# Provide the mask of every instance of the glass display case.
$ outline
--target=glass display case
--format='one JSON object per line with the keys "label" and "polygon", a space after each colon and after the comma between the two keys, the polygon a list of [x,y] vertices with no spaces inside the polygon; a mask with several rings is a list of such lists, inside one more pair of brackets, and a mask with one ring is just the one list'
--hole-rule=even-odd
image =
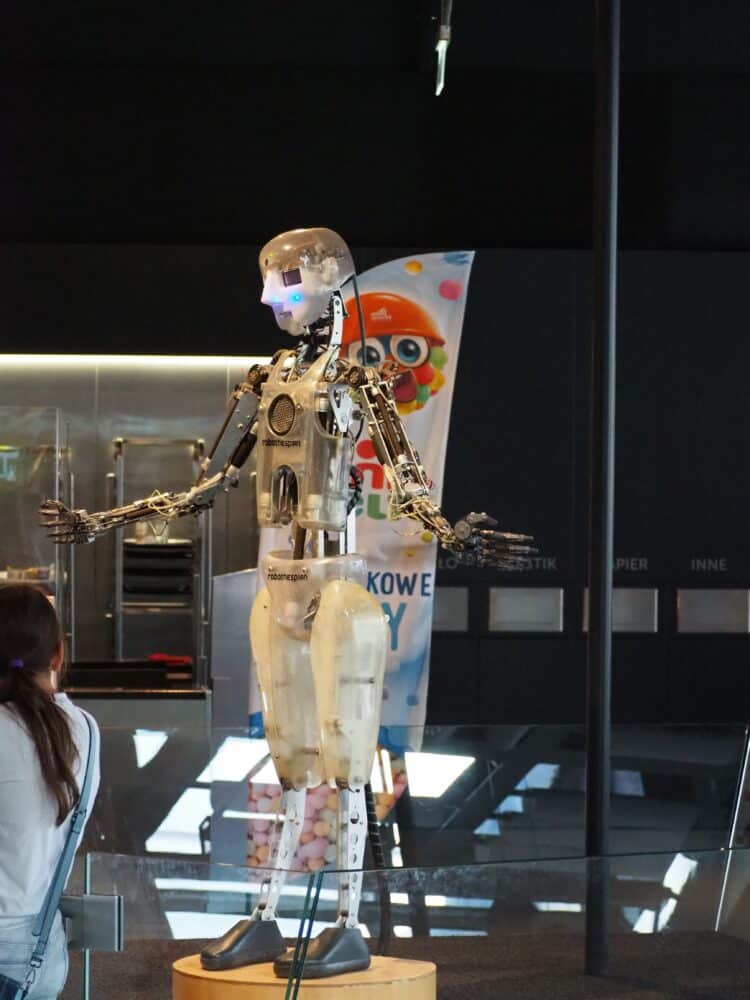
{"label": "glass display case", "polygon": [[[370,782],[386,856],[392,866],[448,865],[585,855],[585,755],[583,726],[497,726],[432,726],[389,731],[390,747],[380,746]],[[152,700],[138,725],[101,725],[103,785],[88,826],[84,846],[113,853],[205,856],[218,863],[263,865],[263,839],[253,836],[259,812],[269,811],[281,793],[266,740],[249,736],[247,729],[173,724],[164,703]],[[731,843],[747,746],[747,732],[743,725],[614,726],[610,844],[614,853],[723,849]],[[329,822],[328,839],[334,838],[335,792],[323,786],[308,793],[315,806],[312,821]],[[103,717],[100,704],[83,700],[80,704]]]}
{"label": "glass display case", "polygon": [[[377,973],[380,957],[411,963],[414,974],[435,965],[436,998],[543,996],[591,997],[591,978],[583,975],[587,883],[593,870],[607,885],[611,991],[601,997],[678,995],[690,986],[706,998],[729,996],[731,982],[750,990],[750,852],[737,842],[738,812],[748,744],[745,726],[613,726],[612,856],[602,860],[585,858],[584,746],[582,726],[442,726],[388,731],[389,746],[380,746],[370,781],[387,868],[377,869],[366,851],[360,922]],[[268,827],[279,806],[280,791],[266,742],[242,729],[171,725],[156,712],[142,727],[102,724],[102,785],[86,831],[72,890],[124,897],[124,952],[73,953],[65,1000],[100,996],[129,998],[183,996],[171,986],[175,962],[195,976],[201,948],[253,911],[268,858]],[[305,940],[334,923],[340,873],[334,869],[335,791],[323,786],[310,792],[309,826],[312,832],[294,858],[278,915],[289,948],[301,941],[297,966],[283,983],[265,968],[267,996],[304,999],[314,989],[303,980]],[[226,999],[242,980],[241,969],[231,978],[213,974]]]}
{"label": "glass display case", "polygon": [[[359,925],[372,957],[368,972],[316,981],[304,979],[306,947],[311,937],[334,924],[340,873],[326,870],[310,875],[290,871],[279,905],[279,925],[288,948],[296,948],[298,961],[287,979],[276,978],[269,963],[209,974],[200,970],[200,950],[250,913],[257,899],[264,869],[210,864],[202,860],[178,860],[90,853],[83,858],[77,873],[77,888],[100,894],[119,893],[124,901],[124,949],[120,952],[73,952],[64,999],[167,997],[238,997],[275,996],[279,998],[353,996],[340,986],[372,982],[380,975],[400,975],[399,991],[384,995],[409,997],[408,980],[432,976],[418,996],[454,1000],[465,997],[586,998],[699,996],[712,999],[747,995],[750,979],[750,851],[668,852],[614,856],[598,862],[607,887],[609,970],[604,978],[583,975],[586,932],[586,889],[591,863],[582,857],[365,871]],[[728,852],[733,855],[730,880],[726,879]],[[252,991],[260,982],[267,993]]]}
{"label": "glass display case", "polygon": [[55,545],[39,526],[37,510],[44,498],[55,498],[69,505],[73,504],[73,478],[70,466],[68,423],[63,413],[57,408],[0,406],[0,523],[3,529],[0,541],[0,581],[32,581],[42,586],[56,605],[68,640],[70,657],[75,655],[73,584],[74,551],[72,547]]}

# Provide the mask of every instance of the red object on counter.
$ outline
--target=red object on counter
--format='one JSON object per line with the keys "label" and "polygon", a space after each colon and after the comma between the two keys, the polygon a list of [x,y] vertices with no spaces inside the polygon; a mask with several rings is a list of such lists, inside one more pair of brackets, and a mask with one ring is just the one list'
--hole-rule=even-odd
{"label": "red object on counter", "polygon": [[172,655],[161,653],[148,654],[147,660],[151,662],[157,662],[169,666],[188,666],[192,665],[192,657],[188,656]]}

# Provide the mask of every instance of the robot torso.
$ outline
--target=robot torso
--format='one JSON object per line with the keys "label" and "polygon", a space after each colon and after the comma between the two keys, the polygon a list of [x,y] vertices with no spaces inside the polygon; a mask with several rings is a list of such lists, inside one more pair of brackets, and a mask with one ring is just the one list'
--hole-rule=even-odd
{"label": "robot torso", "polygon": [[338,430],[333,419],[330,392],[332,384],[325,376],[328,366],[338,353],[338,347],[325,350],[307,369],[297,371],[295,351],[284,351],[274,363],[264,384],[257,414],[257,498],[258,520],[260,525],[287,525],[293,520],[307,530],[343,531],[346,524],[349,495],[349,477],[353,454],[353,446],[350,438]]}

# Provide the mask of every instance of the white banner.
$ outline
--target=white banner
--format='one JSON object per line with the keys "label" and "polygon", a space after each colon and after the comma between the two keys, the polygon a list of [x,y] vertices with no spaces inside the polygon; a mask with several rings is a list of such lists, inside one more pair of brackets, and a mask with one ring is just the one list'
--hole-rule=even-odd
{"label": "white banner", "polygon": [[[440,504],[451,406],[473,251],[415,255],[383,263],[357,277],[364,317],[368,365],[394,360],[403,373],[394,385],[397,404],[407,431],[433,484],[433,498]],[[355,462],[363,476],[363,495],[357,518],[357,551],[366,556],[369,570],[368,589],[377,597],[389,619],[390,643],[381,720],[382,727],[421,726],[425,723],[437,547],[434,537],[411,521],[387,521],[388,486],[366,430],[357,442]],[[353,360],[362,357],[357,306],[353,297],[347,299],[342,355]],[[263,528],[258,561],[270,549],[285,545],[288,532]],[[257,683],[251,683],[251,724],[254,735],[262,732]],[[400,745],[400,737],[381,732],[384,745]],[[455,518],[464,512],[449,512]]]}

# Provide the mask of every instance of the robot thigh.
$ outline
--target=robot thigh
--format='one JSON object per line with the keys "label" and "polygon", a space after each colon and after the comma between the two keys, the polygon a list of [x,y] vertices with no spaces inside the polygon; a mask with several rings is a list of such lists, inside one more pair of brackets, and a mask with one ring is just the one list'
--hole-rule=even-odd
{"label": "robot thigh", "polygon": [[346,580],[332,580],[322,590],[320,604],[312,627],[311,654],[326,779],[351,787],[361,787],[369,781],[377,742],[388,637],[387,619],[376,599],[360,584]]}
{"label": "robot thigh", "polygon": [[250,637],[262,699],[265,733],[281,783],[296,788],[315,787],[325,780],[322,761],[310,653],[310,643],[290,636],[275,620],[268,588],[263,588],[254,601],[250,617]]}

